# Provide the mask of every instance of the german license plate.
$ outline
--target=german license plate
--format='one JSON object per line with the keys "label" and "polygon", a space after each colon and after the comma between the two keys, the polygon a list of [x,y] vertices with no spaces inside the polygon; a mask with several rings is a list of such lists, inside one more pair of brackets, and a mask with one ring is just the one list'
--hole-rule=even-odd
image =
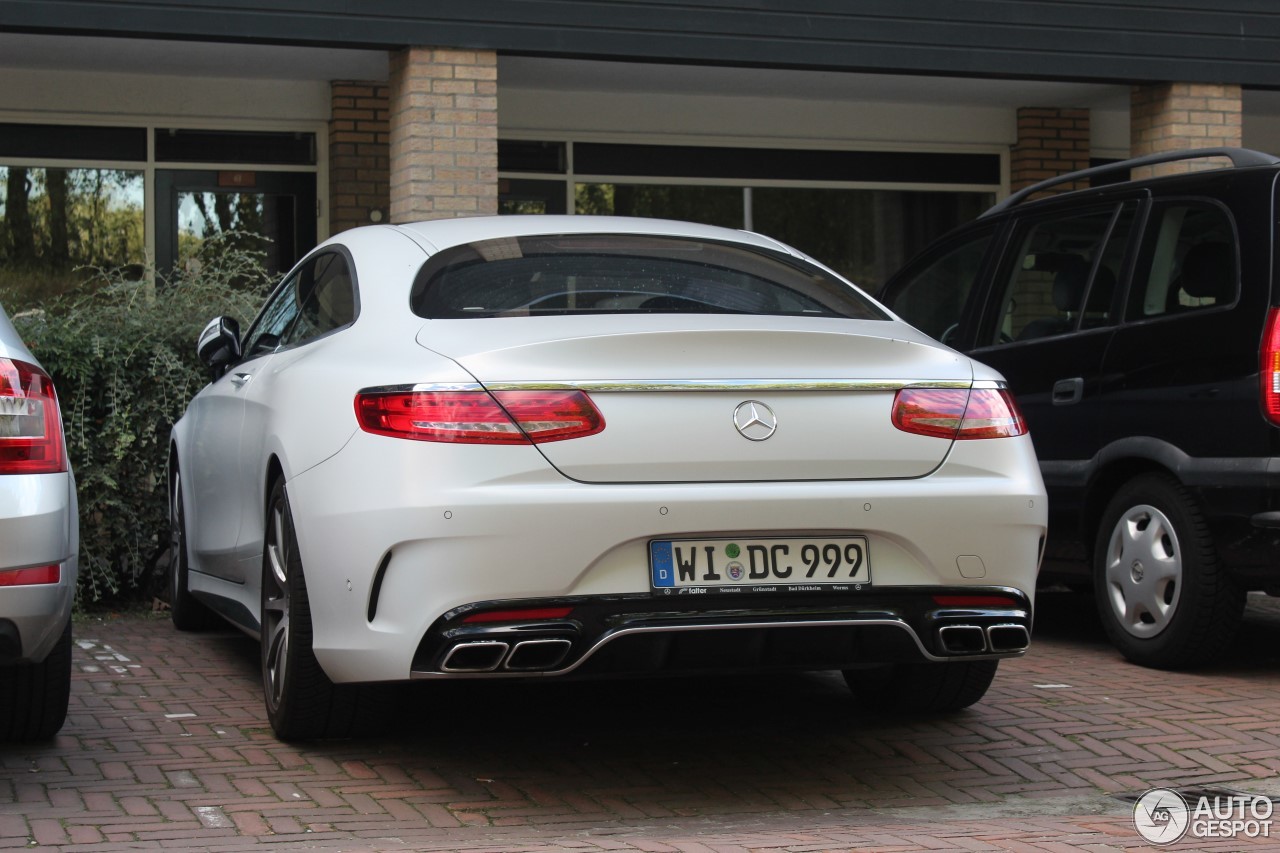
{"label": "german license plate", "polygon": [[650,541],[651,582],[654,590],[673,591],[713,589],[718,592],[792,592],[858,589],[871,582],[867,539],[863,536],[813,538],[658,540]]}

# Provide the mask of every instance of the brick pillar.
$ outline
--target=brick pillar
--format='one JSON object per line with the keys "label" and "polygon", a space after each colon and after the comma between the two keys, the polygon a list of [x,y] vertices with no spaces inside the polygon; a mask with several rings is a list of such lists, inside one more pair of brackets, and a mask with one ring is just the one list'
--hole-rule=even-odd
{"label": "brick pillar", "polygon": [[330,203],[330,234],[354,227],[388,220],[390,204],[389,181],[389,88],[386,84],[355,81],[333,81],[331,85],[331,117],[329,131]]}
{"label": "brick pillar", "polygon": [[497,166],[497,57],[494,51],[411,47],[392,53],[390,75],[390,219],[397,223],[426,219],[497,213],[498,189]]}
{"label": "brick pillar", "polygon": [[[1159,83],[1133,86],[1131,90],[1130,137],[1131,155],[1136,156],[1186,149],[1226,146],[1240,147],[1242,110],[1241,87],[1236,84]],[[1217,167],[1222,164],[1209,159],[1165,164],[1134,170],[1134,178],[1157,174],[1169,174]]]}
{"label": "brick pillar", "polygon": [[[1089,167],[1090,156],[1090,113],[1088,109],[1078,109],[1043,107],[1022,107],[1017,110],[1017,142],[1011,153],[1011,190],[1015,192],[1042,180]],[[1051,195],[1080,188],[1072,182],[1048,190]]]}

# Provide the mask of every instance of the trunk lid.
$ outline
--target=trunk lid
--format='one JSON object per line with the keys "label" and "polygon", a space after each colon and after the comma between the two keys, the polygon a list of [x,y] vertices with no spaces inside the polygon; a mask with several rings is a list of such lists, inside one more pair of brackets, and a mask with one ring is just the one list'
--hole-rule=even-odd
{"label": "trunk lid", "polygon": [[891,409],[896,390],[906,384],[963,384],[973,379],[969,361],[899,322],[803,318],[714,316],[701,318],[609,316],[477,319],[432,321],[419,333],[418,343],[455,360],[490,391],[560,387],[584,389],[605,418],[605,430],[593,436],[537,445],[549,462],[568,478],[595,483],[775,481],[909,478],[927,475],[941,463],[950,449],[951,440],[908,434],[892,426]]}

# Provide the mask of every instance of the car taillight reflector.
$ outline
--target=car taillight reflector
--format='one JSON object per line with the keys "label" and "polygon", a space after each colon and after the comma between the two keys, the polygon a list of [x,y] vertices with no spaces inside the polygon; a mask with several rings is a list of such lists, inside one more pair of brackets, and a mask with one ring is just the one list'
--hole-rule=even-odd
{"label": "car taillight reflector", "polygon": [[896,428],[909,433],[956,440],[985,439],[1017,436],[1027,433],[1025,422],[1012,396],[1003,388],[976,387],[971,389],[909,388],[898,391],[893,404],[892,421]]}
{"label": "car taillight reflector", "polygon": [[0,357],[0,474],[26,474],[55,473],[67,470],[58,403],[52,381],[44,371],[33,365],[19,360]]}
{"label": "car taillight reflector", "polygon": [[487,444],[510,444],[541,443],[583,437],[600,432],[604,427],[603,418],[585,393],[578,391],[500,391],[493,394],[480,390],[453,391],[360,392],[355,399],[356,417],[362,429],[373,434],[424,441]]}
{"label": "car taillight reflector", "polygon": [[57,584],[60,579],[60,566],[55,564],[42,567],[0,571],[0,587],[48,584]]}
{"label": "car taillight reflector", "polygon": [[481,623],[507,621],[545,620],[562,619],[568,617],[572,611],[572,607],[553,607],[549,608],[534,608],[503,610],[482,612],[469,615],[463,619],[463,623]]}
{"label": "car taillight reflector", "polygon": [[1260,356],[1260,395],[1265,416],[1272,424],[1280,426],[1280,308],[1272,307],[1268,314]]}

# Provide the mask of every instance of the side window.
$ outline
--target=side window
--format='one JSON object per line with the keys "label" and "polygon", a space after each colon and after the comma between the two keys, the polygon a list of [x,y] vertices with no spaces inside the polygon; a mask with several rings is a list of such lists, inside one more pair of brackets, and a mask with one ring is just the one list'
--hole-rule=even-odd
{"label": "side window", "polygon": [[294,295],[294,277],[291,276],[274,292],[246,334],[243,344],[243,355],[247,359],[272,352],[279,346],[286,330],[297,316],[297,305]]}
{"label": "side window", "polygon": [[954,248],[932,261],[901,284],[893,287],[887,304],[896,313],[921,331],[945,343],[958,333],[967,300],[979,273],[983,259],[995,233],[993,229],[988,229],[981,234]]}
{"label": "side window", "polygon": [[1114,323],[1112,303],[1137,209],[1136,202],[1106,209],[1025,223],[1018,228],[1012,244],[1018,248],[1000,306],[998,324],[988,344],[1038,339]]}
{"label": "side window", "polygon": [[351,323],[355,317],[355,300],[353,284],[345,257],[337,252],[324,252],[307,261],[283,282],[270,298],[244,338],[245,359],[272,352],[283,346],[295,346]]}
{"label": "side window", "polygon": [[294,289],[296,303],[299,307],[295,321],[284,333],[281,343],[287,347],[300,344],[351,323],[355,315],[355,303],[352,282],[345,258],[337,252],[327,252],[318,255],[299,268],[296,275]]}
{"label": "side window", "polygon": [[1128,313],[1128,319],[1140,319],[1189,311],[1231,303],[1237,294],[1236,243],[1231,220],[1224,210],[1212,204],[1195,202],[1180,202],[1158,205],[1153,212],[1146,253],[1145,276],[1139,279]]}

